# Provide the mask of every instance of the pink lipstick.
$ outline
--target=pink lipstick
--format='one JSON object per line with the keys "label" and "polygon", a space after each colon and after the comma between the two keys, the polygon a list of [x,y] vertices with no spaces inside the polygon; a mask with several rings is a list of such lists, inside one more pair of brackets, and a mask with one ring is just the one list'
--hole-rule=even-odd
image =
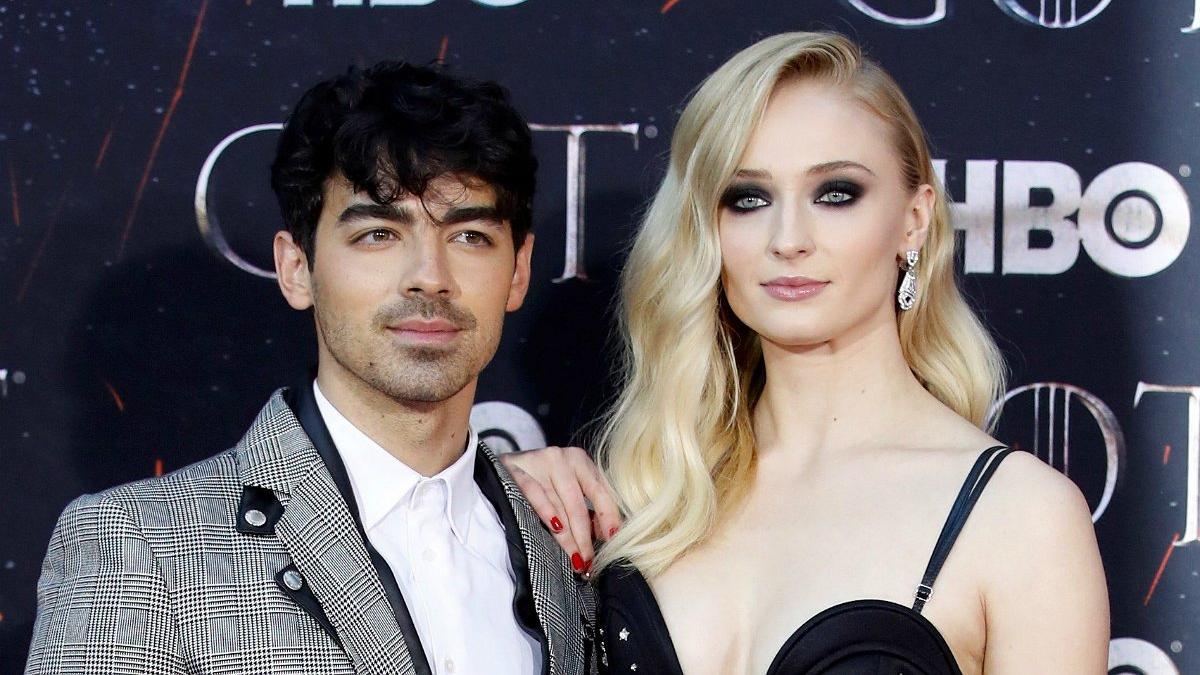
{"label": "pink lipstick", "polygon": [[760,284],[768,294],[777,299],[788,301],[794,301],[803,300],[814,296],[821,292],[829,282],[817,280],[801,276],[789,276],[787,277],[779,277]]}

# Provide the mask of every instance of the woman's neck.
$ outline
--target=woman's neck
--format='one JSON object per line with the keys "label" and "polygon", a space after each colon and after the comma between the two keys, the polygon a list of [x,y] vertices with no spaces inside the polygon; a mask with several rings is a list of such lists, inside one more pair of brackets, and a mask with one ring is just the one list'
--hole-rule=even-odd
{"label": "woman's neck", "polygon": [[763,340],[763,356],[766,376],[764,390],[754,411],[754,426],[760,452],[766,455],[781,449],[802,462],[819,461],[826,452],[867,444],[872,445],[902,429],[905,414],[919,409],[932,399],[909,369],[904,358],[894,324],[887,321],[853,337],[804,348],[787,348]]}

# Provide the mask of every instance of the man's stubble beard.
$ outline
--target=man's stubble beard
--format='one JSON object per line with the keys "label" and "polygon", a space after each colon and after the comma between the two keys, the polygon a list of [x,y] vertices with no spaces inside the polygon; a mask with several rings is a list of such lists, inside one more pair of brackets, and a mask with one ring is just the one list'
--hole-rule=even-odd
{"label": "man's stubble beard", "polygon": [[[318,332],[326,350],[339,366],[376,391],[398,402],[438,403],[447,400],[462,390],[476,377],[483,364],[474,363],[478,346],[464,339],[469,335],[474,335],[476,323],[473,316],[460,310],[451,313],[456,323],[465,325],[456,345],[449,350],[427,347],[395,347],[379,321],[373,321],[366,329],[366,335],[357,335],[353,323],[342,319],[318,302],[314,302],[314,311]],[[426,310],[418,312],[426,317],[437,316],[448,318],[442,312]]]}

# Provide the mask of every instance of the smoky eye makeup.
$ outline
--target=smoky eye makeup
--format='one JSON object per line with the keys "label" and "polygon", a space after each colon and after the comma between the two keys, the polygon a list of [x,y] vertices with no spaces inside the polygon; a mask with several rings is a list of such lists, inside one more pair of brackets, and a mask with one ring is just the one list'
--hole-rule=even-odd
{"label": "smoky eye makeup", "polygon": [[833,179],[822,183],[815,192],[814,203],[826,204],[832,206],[844,206],[853,203],[864,193],[865,189],[862,185],[854,181],[845,179]]}
{"label": "smoky eye makeup", "polygon": [[771,204],[771,195],[762,187],[752,184],[734,184],[727,188],[720,198],[720,206],[735,213],[746,213]]}

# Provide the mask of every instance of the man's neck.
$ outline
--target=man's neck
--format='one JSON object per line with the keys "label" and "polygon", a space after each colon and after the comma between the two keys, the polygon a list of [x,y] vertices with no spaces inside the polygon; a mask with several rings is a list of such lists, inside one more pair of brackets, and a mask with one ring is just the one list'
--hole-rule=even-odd
{"label": "man's neck", "polygon": [[436,475],[455,462],[463,454],[468,435],[469,418],[477,380],[472,380],[461,390],[446,400],[432,403],[398,401],[375,389],[348,373],[333,374],[326,369],[318,369],[317,384],[325,398],[353,425],[397,459],[424,476]]}

